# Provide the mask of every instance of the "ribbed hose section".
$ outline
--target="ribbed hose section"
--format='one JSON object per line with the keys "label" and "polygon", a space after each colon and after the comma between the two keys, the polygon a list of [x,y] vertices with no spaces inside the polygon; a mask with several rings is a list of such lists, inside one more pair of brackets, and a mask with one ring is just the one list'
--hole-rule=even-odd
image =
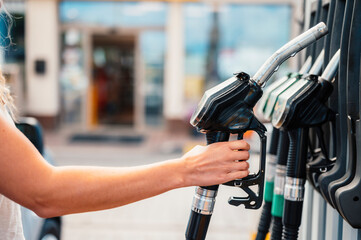
{"label": "ribbed hose section", "polygon": [[297,141],[297,131],[293,130],[292,130],[288,132],[289,138],[289,147],[288,152],[287,167],[286,176],[291,177],[296,177],[295,175],[296,167]]}
{"label": "ribbed hose section", "polygon": [[263,208],[261,214],[260,221],[258,226],[258,230],[256,238],[256,240],[265,240],[266,236],[269,231],[270,226],[271,222],[271,216],[272,202],[264,202]]}
{"label": "ribbed hose section", "polygon": [[282,240],[282,235],[283,229],[282,218],[278,217],[273,217],[272,223],[271,240]]}
{"label": "ribbed hose section", "polygon": [[297,240],[298,238],[298,228],[296,228],[284,227],[282,238],[282,240]]}

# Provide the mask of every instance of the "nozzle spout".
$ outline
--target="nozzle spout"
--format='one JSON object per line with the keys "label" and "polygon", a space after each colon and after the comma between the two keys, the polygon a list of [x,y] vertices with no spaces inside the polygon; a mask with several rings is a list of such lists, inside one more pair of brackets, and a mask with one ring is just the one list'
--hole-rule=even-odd
{"label": "nozzle spout", "polygon": [[321,78],[327,81],[331,81],[333,79],[337,72],[339,64],[340,56],[340,50],[338,50],[334,55],[327,65],[321,76]]}
{"label": "nozzle spout", "polygon": [[322,69],[323,64],[324,60],[324,54],[325,52],[323,48],[322,50],[318,56],[310,69],[308,73],[314,75],[319,75]]}
{"label": "nozzle spout", "polygon": [[281,64],[290,57],[294,56],[300,51],[306,47],[313,43],[328,33],[328,29],[325,23],[321,22],[290,41],[279,49],[269,58],[267,60],[256,73],[252,78],[258,85],[263,86],[266,82],[272,75],[275,71],[276,72]]}

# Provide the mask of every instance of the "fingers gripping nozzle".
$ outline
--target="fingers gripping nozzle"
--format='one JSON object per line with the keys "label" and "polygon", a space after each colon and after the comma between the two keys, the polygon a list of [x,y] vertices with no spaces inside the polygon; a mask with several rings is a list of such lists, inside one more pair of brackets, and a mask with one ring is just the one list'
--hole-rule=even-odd
{"label": "fingers gripping nozzle", "polygon": [[[266,156],[266,140],[265,129],[262,123],[259,122],[260,126],[253,130],[259,135],[261,143],[261,150],[259,164],[259,170],[257,173],[251,174],[245,178],[241,179],[236,179],[236,180],[225,183],[225,185],[237,187],[241,188],[247,195],[246,197],[229,197],[228,203],[235,206],[244,205],[246,209],[257,209],[261,207],[263,199],[264,185],[265,166]],[[250,187],[254,186],[258,189],[255,191]],[[244,134],[239,134],[240,138],[242,138]]]}

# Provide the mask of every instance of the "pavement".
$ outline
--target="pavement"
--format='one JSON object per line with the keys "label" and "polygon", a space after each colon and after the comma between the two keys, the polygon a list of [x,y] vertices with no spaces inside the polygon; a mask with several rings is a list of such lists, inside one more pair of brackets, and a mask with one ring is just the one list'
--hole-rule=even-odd
{"label": "pavement", "polygon": [[[194,192],[194,187],[176,189],[152,198],[110,210],[68,215],[63,217],[62,240],[77,240],[81,239],[96,240],[128,239],[145,240],[183,240]],[[138,143],[86,142],[73,142],[69,141],[72,134],[80,129],[69,128],[45,133],[45,143],[57,164],[61,166],[70,165],[87,165],[120,167],[141,165],[181,157],[183,151],[194,145],[203,143],[204,138],[196,138],[180,134],[170,134],[160,130],[148,131],[143,141]],[[231,206],[226,202],[230,196],[241,196],[241,190],[225,186],[221,186],[217,196],[217,200],[206,240],[242,239],[247,240],[256,229],[259,217],[260,210],[247,210],[242,207]],[[101,133],[116,134],[135,134],[128,130],[102,129]],[[251,167],[254,158],[259,158],[257,153],[251,154]]]}

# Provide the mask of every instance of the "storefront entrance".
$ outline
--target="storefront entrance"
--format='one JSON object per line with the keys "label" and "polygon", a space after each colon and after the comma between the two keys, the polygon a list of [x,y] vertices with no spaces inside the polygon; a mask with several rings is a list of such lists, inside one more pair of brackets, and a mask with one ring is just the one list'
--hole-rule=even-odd
{"label": "storefront entrance", "polygon": [[92,56],[93,62],[92,76],[93,94],[93,105],[92,110],[95,122],[100,125],[134,125],[135,118],[134,87],[135,78],[134,74],[135,62],[135,37],[104,35],[93,35],[92,40],[93,52]]}

